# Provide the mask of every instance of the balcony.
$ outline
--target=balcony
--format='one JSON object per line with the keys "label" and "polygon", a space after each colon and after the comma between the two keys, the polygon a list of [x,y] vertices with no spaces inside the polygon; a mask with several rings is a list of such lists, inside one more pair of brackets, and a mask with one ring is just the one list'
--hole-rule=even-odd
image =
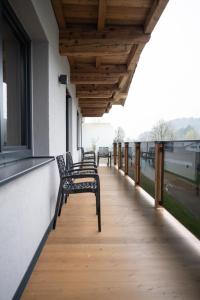
{"label": "balcony", "polygon": [[[34,270],[26,289],[23,294],[22,299],[124,299],[188,299],[199,299],[199,241],[167,212],[159,203],[159,209],[155,209],[154,200],[142,188],[135,184],[132,180],[116,167],[100,167],[99,171],[101,179],[102,225],[102,232],[98,233],[96,229],[95,203],[94,197],[87,194],[70,196],[69,201],[62,211],[62,215],[58,220],[56,231],[51,233]],[[129,176],[138,168],[131,167],[136,165],[136,159],[146,155],[144,159],[151,159],[141,144],[132,154],[137,152],[137,155],[132,155],[132,163],[129,159]],[[130,148],[134,144],[126,145],[125,151],[118,149],[118,162],[127,173],[127,154],[131,152]],[[141,167],[140,179],[143,186],[143,175],[144,171]],[[117,148],[115,144],[114,151],[114,162],[117,162],[116,152]],[[155,188],[159,189],[158,183]],[[158,193],[157,202],[160,197]]]}

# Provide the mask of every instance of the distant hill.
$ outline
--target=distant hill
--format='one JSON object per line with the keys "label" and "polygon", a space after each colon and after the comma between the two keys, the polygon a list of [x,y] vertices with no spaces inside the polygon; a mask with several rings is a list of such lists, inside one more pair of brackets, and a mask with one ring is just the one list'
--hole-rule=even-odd
{"label": "distant hill", "polygon": [[179,119],[175,119],[168,122],[167,123],[174,128],[175,131],[185,128],[189,126],[193,127],[199,134],[200,132],[200,118],[177,118]]}
{"label": "distant hill", "polygon": [[[171,120],[167,122],[166,122],[173,131],[174,140],[182,140],[187,139],[185,140],[194,139],[200,139],[200,118],[179,118]],[[151,131],[147,131],[142,133],[138,136],[137,140],[142,141],[146,141],[151,140]]]}

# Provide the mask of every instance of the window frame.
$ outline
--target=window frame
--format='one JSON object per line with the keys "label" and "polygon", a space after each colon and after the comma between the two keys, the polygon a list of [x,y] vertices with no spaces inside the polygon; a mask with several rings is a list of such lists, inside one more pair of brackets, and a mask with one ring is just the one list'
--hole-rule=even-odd
{"label": "window frame", "polygon": [[[32,122],[31,115],[31,41],[29,37],[18,19],[12,9],[7,0],[0,1],[0,165],[8,162],[32,156],[32,143],[31,134],[32,130],[31,126]],[[3,70],[2,35],[1,26],[3,17],[11,27],[14,33],[23,45],[23,60],[25,64],[23,83],[23,99],[21,102],[21,107],[22,113],[21,115],[23,127],[21,129],[22,134],[26,144],[19,146],[3,146],[3,128],[2,124],[3,120]]]}
{"label": "window frame", "polygon": [[81,150],[80,149],[82,146],[82,141],[81,126],[81,119],[79,111],[77,109],[77,150]]}

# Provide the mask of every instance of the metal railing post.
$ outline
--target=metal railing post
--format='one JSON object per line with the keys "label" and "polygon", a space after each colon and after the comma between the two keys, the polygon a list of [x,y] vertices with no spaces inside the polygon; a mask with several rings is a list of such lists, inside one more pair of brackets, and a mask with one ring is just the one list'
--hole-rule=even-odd
{"label": "metal railing post", "polygon": [[118,143],[118,169],[121,169],[122,163],[122,156],[121,147],[121,143],[122,142]]}
{"label": "metal railing post", "polygon": [[163,196],[163,189],[164,171],[164,144],[161,142],[157,142],[155,146],[155,206],[156,208],[160,206],[162,204]]}
{"label": "metal railing post", "polygon": [[125,167],[125,175],[128,175],[128,151],[129,143],[127,142],[125,142],[124,153]]}
{"label": "metal railing post", "polygon": [[136,142],[135,145],[135,183],[136,185],[140,185],[140,142]]}
{"label": "metal railing post", "polygon": [[114,165],[118,164],[117,163],[117,144],[115,141],[113,144],[113,155]]}

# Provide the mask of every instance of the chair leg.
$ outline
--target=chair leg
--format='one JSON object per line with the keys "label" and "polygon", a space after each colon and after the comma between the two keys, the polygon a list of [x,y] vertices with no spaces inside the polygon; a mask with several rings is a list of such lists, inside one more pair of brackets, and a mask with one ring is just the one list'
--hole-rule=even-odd
{"label": "chair leg", "polygon": [[57,218],[59,210],[60,205],[60,201],[62,192],[62,188],[61,183],[59,189],[58,193],[56,205],[53,224],[53,227],[54,231],[56,227]]}
{"label": "chair leg", "polygon": [[98,231],[101,232],[101,212],[100,197],[100,189],[98,189],[97,195],[96,199],[97,203],[98,219]]}
{"label": "chair leg", "polygon": [[58,216],[60,217],[63,204],[64,200],[63,202],[64,198],[64,193],[62,190],[61,194],[61,198],[59,210]]}
{"label": "chair leg", "polygon": [[97,200],[98,202],[97,197],[97,192],[95,193],[96,199],[96,215],[98,215],[98,205]]}
{"label": "chair leg", "polygon": [[67,202],[68,194],[66,194],[65,197],[65,205]]}

